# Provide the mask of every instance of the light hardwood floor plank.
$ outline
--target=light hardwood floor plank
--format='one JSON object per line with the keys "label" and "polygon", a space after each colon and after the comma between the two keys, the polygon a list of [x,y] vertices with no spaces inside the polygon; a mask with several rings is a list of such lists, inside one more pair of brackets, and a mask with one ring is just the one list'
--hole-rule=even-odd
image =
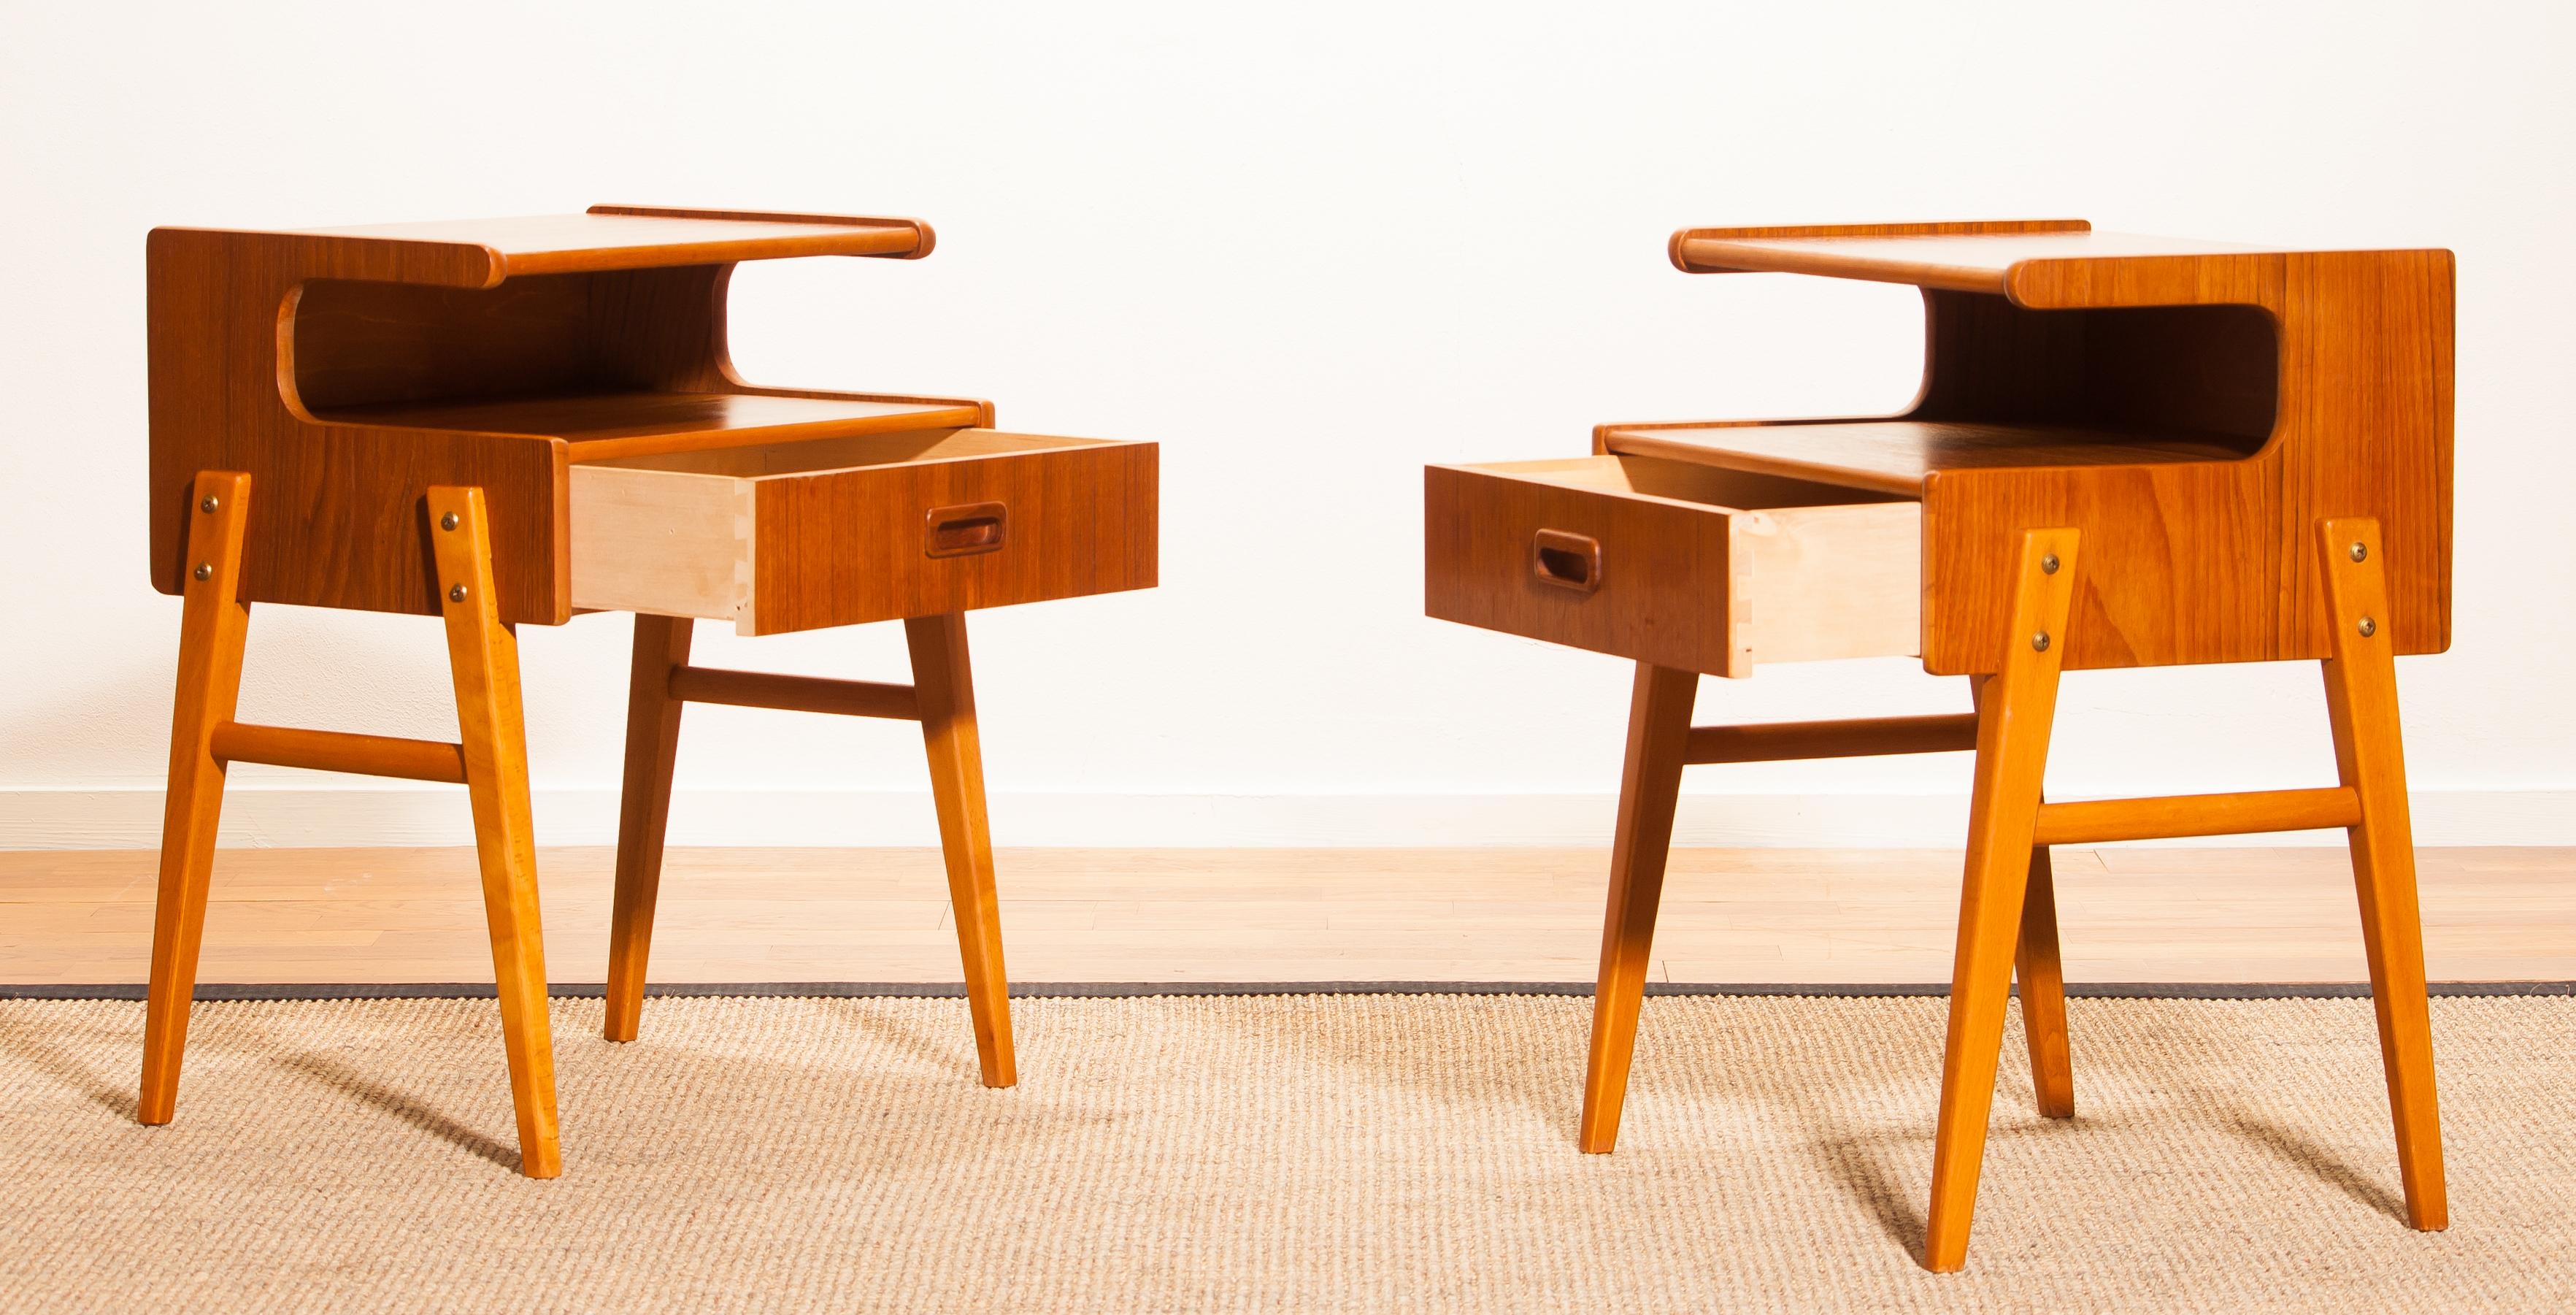
{"label": "light hardwood floor plank", "polygon": [[[1589,981],[1596,967],[1607,851],[1551,849],[1427,850],[1016,850],[998,854],[1002,922],[1016,980],[1025,981]],[[2057,850],[2057,889],[2069,982],[2358,982],[2366,977],[2349,868],[2341,848]],[[1955,851],[1674,850],[1654,948],[1653,982],[1924,983],[1947,980],[1954,946],[1959,857]],[[687,849],[670,852],[657,920],[653,975],[658,982],[956,982],[959,973],[940,854],[924,850]],[[208,983],[490,982],[492,970],[473,851],[461,849],[221,850],[215,865],[200,975]],[[2427,849],[2420,854],[2427,960],[2436,981],[2576,980],[2576,849]],[[152,851],[0,852],[0,984],[141,982],[152,932]],[[613,857],[605,847],[544,850],[539,863],[550,970],[559,983],[596,983],[604,977]]]}

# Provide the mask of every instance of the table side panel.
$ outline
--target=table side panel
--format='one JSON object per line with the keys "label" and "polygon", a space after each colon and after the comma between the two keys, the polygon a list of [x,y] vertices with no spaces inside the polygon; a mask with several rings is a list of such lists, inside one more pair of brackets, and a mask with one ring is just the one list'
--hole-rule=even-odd
{"label": "table side panel", "polygon": [[[438,612],[422,497],[434,484],[482,487],[490,509],[498,602],[505,620],[553,623],[567,618],[568,548],[562,529],[568,505],[563,444],[552,439],[470,433],[422,433],[308,423],[288,410],[281,378],[283,317],[290,292],[308,275],[291,244],[250,235],[157,229],[147,246],[151,456],[148,500],[153,584],[164,593],[180,593],[187,569],[184,540],[194,477],[203,470],[249,473],[256,498],[246,535],[242,596],[253,601],[428,614]],[[368,275],[383,277],[394,271],[367,264],[387,251],[355,252]]]}
{"label": "table side panel", "polygon": [[2291,320],[2284,334],[2283,432],[2279,441],[2284,518],[2278,523],[2276,552],[2285,565],[2279,645],[2282,657],[2321,658],[2329,652],[2327,605],[2312,540],[2317,520],[2367,516],[2380,522],[2390,617],[2378,618],[2401,655],[2443,652],[2450,645],[2454,516],[2454,260],[2448,250],[2374,253],[2325,253],[2289,259],[2288,294],[2306,312]]}
{"label": "table side panel", "polygon": [[1926,670],[1945,675],[1996,671],[2006,645],[2026,638],[2006,633],[2020,533],[2026,529],[2071,526],[2082,534],[2079,568],[2064,650],[2064,667],[2078,669],[2272,660],[2282,566],[2272,533],[2280,518],[2277,463],[2256,459],[2166,466],[1963,470],[1936,473],[1925,485],[1922,552],[1924,597],[1922,651]]}
{"label": "table side panel", "polygon": [[1991,671],[2001,655],[2008,577],[2020,531],[2066,524],[2086,537],[2065,666],[2081,668],[2323,658],[2328,652],[2324,601],[2309,540],[2319,519],[2368,516],[2381,522],[2392,616],[2378,619],[2400,653],[2439,652],[2448,646],[2452,523],[2452,258],[2447,251],[2376,251],[2032,263],[2016,272],[2015,301],[2049,307],[2254,304],[2273,315],[2278,339],[2277,413],[2268,441],[2244,461],[2090,470],[1944,470],[1925,484],[1925,666],[1936,673]]}

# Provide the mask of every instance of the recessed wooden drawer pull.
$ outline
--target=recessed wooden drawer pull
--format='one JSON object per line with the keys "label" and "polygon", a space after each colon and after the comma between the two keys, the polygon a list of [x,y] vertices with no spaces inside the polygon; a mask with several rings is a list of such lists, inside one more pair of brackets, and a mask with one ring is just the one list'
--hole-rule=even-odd
{"label": "recessed wooden drawer pull", "polygon": [[1006,544],[1008,518],[1007,508],[1000,502],[985,502],[932,509],[926,519],[926,555],[936,558],[978,554],[998,550]]}
{"label": "recessed wooden drawer pull", "polygon": [[1598,589],[1601,578],[1600,546],[1596,539],[1559,530],[1541,529],[1532,537],[1531,570],[1540,582],[1588,594]]}

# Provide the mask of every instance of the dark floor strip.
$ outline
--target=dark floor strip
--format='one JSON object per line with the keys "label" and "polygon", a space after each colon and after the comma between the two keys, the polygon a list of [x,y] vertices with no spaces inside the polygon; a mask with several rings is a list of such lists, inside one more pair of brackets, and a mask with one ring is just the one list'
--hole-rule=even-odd
{"label": "dark floor strip", "polygon": [[[1010,993],[1018,998],[1077,998],[1385,994],[1424,995],[1592,995],[1589,982],[1522,982],[1326,981],[1194,983],[1016,983]],[[423,983],[419,984],[201,984],[195,994],[198,1001],[493,998],[496,989],[488,983]],[[2368,998],[2367,983],[2069,983],[2066,994],[2075,998],[2226,999]],[[790,982],[786,983],[676,983],[651,986],[647,994],[660,997],[953,998],[964,995],[957,983]],[[1662,996],[1939,997],[1948,995],[1947,984],[1649,983],[1646,994]],[[146,988],[138,984],[0,984],[0,1000],[143,1000]],[[2441,997],[2576,996],[2576,981],[2434,982],[2429,992]],[[602,984],[553,984],[550,994],[564,998],[599,998]]]}

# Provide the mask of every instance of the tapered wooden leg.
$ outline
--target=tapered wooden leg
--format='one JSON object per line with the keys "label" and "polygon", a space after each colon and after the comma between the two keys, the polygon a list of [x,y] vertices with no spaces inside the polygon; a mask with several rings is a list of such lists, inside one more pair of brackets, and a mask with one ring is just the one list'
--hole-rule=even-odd
{"label": "tapered wooden leg", "polygon": [[2418,1230],[2444,1230],[2448,1217],[2418,899],[2379,530],[2374,519],[2320,521],[2319,538],[2331,627],[2331,655],[2322,665],[2341,782],[2356,791],[2362,820],[2348,832],[2409,1223]]}
{"label": "tapered wooden leg", "polygon": [[1011,1087],[1016,1081],[1007,985],[964,616],[952,613],[906,620],[906,633],[959,941],[983,1084],[989,1087]]}
{"label": "tapered wooden leg", "polygon": [[551,1179],[561,1173],[556,1101],[517,651],[514,633],[498,618],[484,500],[479,488],[433,487],[426,498],[460,726],[467,788],[472,809],[524,1175]]}
{"label": "tapered wooden leg", "polygon": [[2024,903],[2076,562],[2077,533],[2057,528],[2025,533],[2013,581],[2011,620],[1999,672],[1988,681],[1981,701],[1977,752],[1923,1264],[1932,1271],[1955,1271],[1964,1264],[2016,950],[2022,938]]}
{"label": "tapered wooden leg", "polygon": [[2046,846],[2035,846],[2030,853],[2015,967],[2038,1112],[2045,1117],[2064,1119],[2074,1115],[2074,1098],[2068,1025],[2050,854]]}
{"label": "tapered wooden leg", "polygon": [[234,719],[242,670],[249,607],[238,598],[249,476],[235,472],[204,472],[196,478],[192,498],[180,647],[137,1117],[145,1125],[165,1124],[172,1120],[194,988],[226,766],[211,754],[214,727]]}
{"label": "tapered wooden leg", "polygon": [[635,619],[624,771],[605,1000],[604,1036],[611,1041],[631,1041],[637,1036],[684,701],[669,695],[669,672],[689,661],[694,623],[688,619],[638,614]]}
{"label": "tapered wooden leg", "polygon": [[1698,680],[1697,673],[1639,663],[1635,677],[1611,867],[1608,898],[1578,1141],[1584,1153],[1609,1153],[1615,1147],[1670,844]]}
{"label": "tapered wooden leg", "polygon": [[[2034,844],[2030,854],[2015,965],[2037,1109],[2045,1117],[2070,1118],[2075,1110],[2059,935],[2053,889],[2053,871],[2048,847]],[[1972,688],[1981,709],[1989,677],[1973,677]]]}

